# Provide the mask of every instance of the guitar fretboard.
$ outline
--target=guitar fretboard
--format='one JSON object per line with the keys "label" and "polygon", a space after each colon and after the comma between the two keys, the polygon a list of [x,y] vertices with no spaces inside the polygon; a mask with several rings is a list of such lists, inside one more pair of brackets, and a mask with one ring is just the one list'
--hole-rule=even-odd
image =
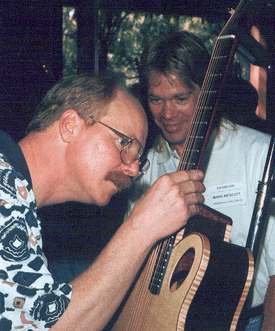
{"label": "guitar fretboard", "polygon": [[[197,104],[192,122],[185,141],[184,152],[179,163],[177,170],[190,170],[198,168],[203,152],[207,144],[213,122],[216,114],[217,106],[217,102],[223,81],[229,65],[230,65],[230,59],[234,45],[235,37],[234,35],[228,35],[226,36],[218,37],[211,58],[206,75]],[[156,247],[156,261],[150,283],[149,288],[152,294],[157,294],[160,292],[161,286],[174,244],[176,236],[174,235],[160,242]]]}
{"label": "guitar fretboard", "polygon": [[197,168],[199,165],[199,161],[202,155],[202,151],[206,146],[211,129],[212,124],[216,114],[217,108],[217,102],[221,89],[227,68],[230,64],[231,51],[235,40],[235,35],[229,35],[227,36],[218,37],[211,59],[200,94],[195,111],[192,123],[188,132],[184,148],[184,152],[178,166],[178,170],[189,170]]}

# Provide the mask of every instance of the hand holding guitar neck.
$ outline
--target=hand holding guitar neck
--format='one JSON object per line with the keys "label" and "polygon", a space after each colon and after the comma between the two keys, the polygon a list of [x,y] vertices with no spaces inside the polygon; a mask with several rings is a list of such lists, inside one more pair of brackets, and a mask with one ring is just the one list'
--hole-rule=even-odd
{"label": "hand holding guitar neck", "polygon": [[[198,170],[193,170],[191,171],[182,171],[163,176],[157,180],[153,186],[149,189],[144,197],[136,204],[131,213],[128,222],[133,217],[136,226],[146,233],[148,233],[148,239],[152,239],[153,243],[177,231],[186,224],[187,220],[199,212],[199,209],[197,205],[203,203],[204,199],[202,194],[205,190],[204,185],[200,182],[203,177],[203,173]],[[173,210],[173,216],[171,219],[171,207]]]}

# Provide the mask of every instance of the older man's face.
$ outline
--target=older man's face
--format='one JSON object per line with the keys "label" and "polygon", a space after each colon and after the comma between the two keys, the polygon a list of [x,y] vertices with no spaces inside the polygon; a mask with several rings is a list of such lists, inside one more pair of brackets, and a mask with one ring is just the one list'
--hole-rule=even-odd
{"label": "older man's face", "polygon": [[[122,188],[131,185],[131,177],[138,176],[138,170],[139,162],[137,159],[134,163],[127,165],[122,162],[120,155],[123,143],[117,134],[107,127],[98,122],[87,128],[83,124],[83,130],[72,145],[67,159],[74,173],[74,181],[75,189],[81,197],[80,201],[88,203],[94,203],[98,205],[104,205],[108,203],[112,195],[119,191]],[[109,107],[108,114],[101,119],[102,122],[129,137],[138,139],[144,147],[147,135],[147,122],[145,113],[140,103],[126,92],[119,90],[116,98],[110,103]]]}

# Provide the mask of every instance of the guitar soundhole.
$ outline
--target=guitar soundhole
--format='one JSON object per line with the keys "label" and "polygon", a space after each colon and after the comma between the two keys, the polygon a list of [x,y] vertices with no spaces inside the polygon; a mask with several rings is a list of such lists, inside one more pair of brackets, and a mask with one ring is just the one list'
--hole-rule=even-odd
{"label": "guitar soundhole", "polygon": [[171,292],[173,292],[177,290],[185,280],[188,275],[193,263],[194,259],[195,252],[194,248],[189,248],[181,258],[178,263],[175,269],[171,278],[170,287]]}

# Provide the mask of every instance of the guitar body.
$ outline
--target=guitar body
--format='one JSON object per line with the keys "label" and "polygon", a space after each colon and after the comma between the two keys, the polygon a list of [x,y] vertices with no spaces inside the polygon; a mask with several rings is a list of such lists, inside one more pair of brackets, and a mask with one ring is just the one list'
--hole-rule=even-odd
{"label": "guitar body", "polygon": [[[243,306],[253,277],[253,258],[251,253],[245,248],[209,238],[199,233],[191,233],[174,246],[159,294],[152,294],[150,287],[152,267],[149,259],[112,330],[113,331],[139,331],[143,330],[150,331],[187,331],[192,330],[197,331],[201,330],[218,331],[235,330]],[[143,303],[137,306],[137,302]]]}

